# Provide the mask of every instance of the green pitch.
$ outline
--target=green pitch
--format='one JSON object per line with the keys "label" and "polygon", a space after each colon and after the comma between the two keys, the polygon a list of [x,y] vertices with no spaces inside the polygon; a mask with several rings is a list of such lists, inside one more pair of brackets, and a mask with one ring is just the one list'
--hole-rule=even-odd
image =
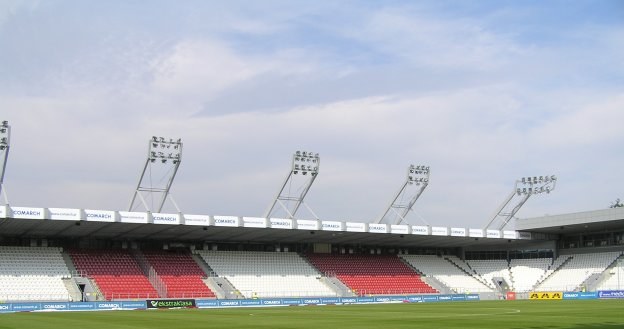
{"label": "green pitch", "polygon": [[497,329],[501,328],[514,329],[526,328],[571,329],[607,329],[624,328],[624,300],[594,300],[592,301],[498,301],[364,305],[281,307],[263,308],[210,309],[86,312],[48,312],[0,314],[0,329],[42,328],[61,329],[91,329],[138,328],[159,329],[226,328],[230,329],[249,328],[294,328],[309,329],[332,328],[340,329],[359,328],[382,328],[386,329],[401,328],[442,328],[446,329],[459,328]]}

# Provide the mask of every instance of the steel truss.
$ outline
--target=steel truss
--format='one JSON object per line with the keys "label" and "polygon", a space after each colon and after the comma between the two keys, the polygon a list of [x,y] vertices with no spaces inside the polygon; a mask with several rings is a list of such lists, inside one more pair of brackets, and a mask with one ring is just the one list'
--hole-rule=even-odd
{"label": "steel truss", "polygon": [[[407,170],[406,180],[401,186],[399,190],[388,206],[383,214],[373,222],[378,224],[387,221],[391,224],[398,224],[403,223],[408,224],[406,218],[416,202],[429,184],[430,172],[430,167],[422,165],[410,165]],[[392,214],[397,219],[392,223]],[[424,219],[420,219],[428,225]]]}
{"label": "steel truss", "polygon": [[[138,203],[137,198],[144,207],[146,211],[160,213],[167,199],[169,199],[177,211],[181,211],[170,192],[173,181],[176,175],[182,159],[182,151],[183,145],[181,139],[169,139],[154,136],[148,143],[148,149],[147,158],[129,207],[129,211],[134,211]],[[155,207],[150,207],[143,196],[142,192],[146,192],[151,196],[156,195],[160,196],[159,200]],[[163,174],[160,180],[154,185],[152,178],[153,171]],[[163,186],[162,182],[165,182]]]}
{"label": "steel truss", "polygon": [[[296,151],[292,158],[291,166],[290,170],[279,191],[269,207],[265,214],[265,218],[269,218],[275,215],[280,208],[287,214],[287,218],[294,219],[302,204],[316,219],[319,219],[312,209],[304,202],[306,196],[319,173],[320,158],[318,153],[302,151]],[[299,178],[303,178],[303,182],[298,190],[300,192],[292,194],[289,187],[297,181],[302,182]]]}
{"label": "steel truss", "polygon": [[[557,177],[553,175],[549,176],[543,176],[523,177],[515,182],[514,189],[497,209],[495,213],[484,229],[490,229],[493,227],[498,230],[502,230],[508,225],[515,215],[528,200],[533,195],[546,193],[548,194],[554,190],[557,182]],[[494,225],[499,223],[498,227]]]}

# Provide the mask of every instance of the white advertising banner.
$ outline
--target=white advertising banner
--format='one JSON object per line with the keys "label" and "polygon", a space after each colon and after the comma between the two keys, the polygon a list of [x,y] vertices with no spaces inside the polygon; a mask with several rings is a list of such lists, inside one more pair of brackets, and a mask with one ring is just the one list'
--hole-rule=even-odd
{"label": "white advertising banner", "polygon": [[80,221],[82,218],[82,210],[80,209],[53,208],[48,208],[49,214],[49,220],[59,220]]}
{"label": "white advertising banner", "polygon": [[346,231],[351,232],[366,232],[367,228],[367,224],[366,223],[356,222],[346,222],[345,224],[346,228]]}
{"label": "white advertising banner", "polygon": [[85,209],[84,211],[85,215],[85,219],[88,221],[109,222],[115,222],[117,218],[117,215],[115,211],[95,210]]}
{"label": "white advertising banner", "polygon": [[484,230],[482,229],[471,229],[473,228],[469,229],[469,236],[472,237],[482,238],[486,235],[484,235]]}
{"label": "white advertising banner", "polygon": [[120,221],[123,223],[131,223],[146,224],[149,222],[149,218],[148,213],[142,212],[131,212],[119,211]]}
{"label": "white advertising banner", "polygon": [[412,226],[412,234],[421,235],[430,235],[431,233],[430,227],[428,226]]}
{"label": "white advertising banner", "polygon": [[518,235],[516,231],[503,231],[503,237],[506,239],[517,239],[518,237]]}
{"label": "white advertising banner", "polygon": [[16,207],[15,207],[11,207],[12,218],[19,219],[45,219],[45,209],[43,208]]}
{"label": "white advertising banner", "polygon": [[153,213],[152,215],[154,224],[160,224],[179,225],[181,222],[181,215],[177,214]]}
{"label": "white advertising banner", "polygon": [[450,231],[451,234],[449,235],[456,237],[466,237],[466,233],[467,233],[465,228],[451,228]]}
{"label": "white advertising banner", "polygon": [[501,231],[497,230],[486,230],[486,237],[489,238],[501,238]]}
{"label": "white advertising banner", "polygon": [[518,238],[521,239],[526,240],[530,240],[532,239],[532,235],[531,232],[518,232]]}
{"label": "white advertising banner", "polygon": [[252,228],[267,228],[267,222],[268,222],[266,218],[254,217],[244,217],[242,218],[243,222],[243,227]]}
{"label": "white advertising banner", "polygon": [[214,225],[216,226],[229,227],[236,227],[240,226],[240,222],[239,217],[235,216],[214,216]]}
{"label": "white advertising banner", "polygon": [[6,218],[7,216],[7,206],[1,205],[0,206],[0,218]]}
{"label": "white advertising banner", "polygon": [[322,230],[327,231],[344,231],[345,227],[345,223],[344,222],[334,221],[322,221]]}
{"label": "white advertising banner", "polygon": [[320,228],[320,222],[317,220],[307,220],[299,219],[301,220],[297,220],[297,229],[302,230],[319,230]]}
{"label": "white advertising banner", "polygon": [[388,233],[388,225],[386,224],[368,224],[368,231],[371,233]]}
{"label": "white advertising banner", "polygon": [[409,226],[407,225],[391,225],[390,228],[390,232],[394,234],[409,234]]}
{"label": "white advertising banner", "polygon": [[447,227],[432,227],[432,235],[439,236],[448,236],[449,234],[449,228]]}
{"label": "white advertising banner", "polygon": [[184,214],[183,216],[185,225],[204,226],[211,226],[210,217],[206,215],[198,215]]}
{"label": "white advertising banner", "polygon": [[293,220],[289,219],[279,218],[270,218],[270,224],[271,228],[282,229],[292,229],[293,227]]}

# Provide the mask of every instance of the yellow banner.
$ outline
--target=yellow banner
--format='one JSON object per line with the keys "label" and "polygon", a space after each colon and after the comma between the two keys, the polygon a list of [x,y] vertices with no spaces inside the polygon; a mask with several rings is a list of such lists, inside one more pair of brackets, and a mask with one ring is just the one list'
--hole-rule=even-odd
{"label": "yellow banner", "polygon": [[534,300],[559,300],[563,299],[563,292],[532,292],[529,299]]}

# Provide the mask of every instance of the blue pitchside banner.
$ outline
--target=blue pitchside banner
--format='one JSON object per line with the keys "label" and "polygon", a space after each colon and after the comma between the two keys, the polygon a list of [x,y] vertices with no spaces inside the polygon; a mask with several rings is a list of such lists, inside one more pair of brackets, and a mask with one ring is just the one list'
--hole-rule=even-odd
{"label": "blue pitchside banner", "polygon": [[[193,304],[193,307],[202,308],[253,307],[283,306],[298,305],[323,305],[346,304],[391,303],[406,303],[468,301],[480,300],[479,295],[475,294],[466,295],[459,294],[455,295],[418,295],[398,296],[352,297],[286,298],[214,300],[216,299],[201,300],[167,300],[129,301],[78,302],[52,302],[30,303],[0,303],[0,313],[15,312],[44,311],[86,311],[109,310],[130,310],[152,308],[184,307],[188,305],[177,305],[183,302]],[[598,297],[598,293],[570,293],[565,299],[589,299]],[[604,291],[601,298],[624,298],[624,291]]]}

